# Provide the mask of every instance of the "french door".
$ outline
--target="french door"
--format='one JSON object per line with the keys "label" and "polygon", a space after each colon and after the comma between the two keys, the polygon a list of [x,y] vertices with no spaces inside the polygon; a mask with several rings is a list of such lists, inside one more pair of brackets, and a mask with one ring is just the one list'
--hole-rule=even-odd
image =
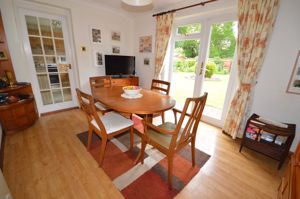
{"label": "french door", "polygon": [[69,32],[67,28],[66,20],[65,16],[47,14],[36,11],[22,9],[20,13],[21,23],[23,31],[23,42],[24,40],[25,51],[30,69],[32,80],[33,88],[39,111],[41,113],[49,112],[76,106],[75,87],[74,73],[72,67],[72,54],[70,44]]}
{"label": "french door", "polygon": [[196,97],[201,95],[205,92],[208,92],[208,97],[203,114],[203,120],[218,126],[222,127],[225,119],[231,95],[235,76],[233,71],[235,70],[233,64],[235,56],[235,50],[237,38],[237,23],[235,19],[231,17],[218,18],[186,20],[177,22],[174,29],[172,41],[172,64],[170,76],[172,86],[171,91],[172,96],[176,99],[177,107],[181,109],[187,97]]}

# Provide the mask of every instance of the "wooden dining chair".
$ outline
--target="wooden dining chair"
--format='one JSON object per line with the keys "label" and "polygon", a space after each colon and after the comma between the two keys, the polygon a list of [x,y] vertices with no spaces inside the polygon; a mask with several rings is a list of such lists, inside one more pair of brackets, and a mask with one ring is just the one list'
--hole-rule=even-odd
{"label": "wooden dining chair", "polygon": [[126,118],[115,112],[110,112],[103,115],[99,115],[96,110],[94,103],[93,97],[81,91],[77,87],[76,92],[82,109],[85,113],[87,117],[88,121],[88,141],[87,148],[90,149],[92,137],[93,132],[100,136],[101,138],[100,156],[99,161],[99,166],[102,166],[106,147],[108,140],[112,139],[115,136],[125,132],[130,131],[130,149],[134,148],[133,147],[133,122]]}
{"label": "wooden dining chair", "polygon": [[[97,91],[98,93],[99,88],[107,87],[111,87],[112,85],[112,81],[111,76],[94,76],[96,77],[91,77],[89,78],[91,91],[92,95],[93,97]],[[96,101],[95,104],[96,107],[98,111],[99,111],[103,114],[107,113],[108,112],[112,111],[112,109],[110,109],[101,103]]]}
{"label": "wooden dining chair", "polygon": [[[190,143],[191,143],[192,166],[195,166],[195,143],[197,130],[207,98],[207,92],[203,96],[196,98],[187,98],[184,107],[182,111],[174,108],[173,110],[175,119],[175,123],[168,122],[158,126],[156,126],[144,120],[144,134],[142,137],[142,146],[139,158],[136,160],[139,161],[139,159],[143,165],[143,162],[146,145],[149,144],[153,146],[166,155],[168,159],[168,180],[169,188],[172,189],[173,160],[174,154]],[[177,124],[177,115],[179,112],[181,115],[179,120]],[[191,105],[192,106],[192,110],[190,114],[187,111]]]}
{"label": "wooden dining chair", "polygon": [[[163,94],[168,95],[169,95],[170,87],[170,82],[165,81],[161,80],[153,79],[152,82],[151,86],[151,90],[156,91]],[[161,113],[156,113],[153,115],[153,119],[155,117],[161,116],[162,120],[162,123],[165,123],[165,116],[164,112],[159,112]]]}

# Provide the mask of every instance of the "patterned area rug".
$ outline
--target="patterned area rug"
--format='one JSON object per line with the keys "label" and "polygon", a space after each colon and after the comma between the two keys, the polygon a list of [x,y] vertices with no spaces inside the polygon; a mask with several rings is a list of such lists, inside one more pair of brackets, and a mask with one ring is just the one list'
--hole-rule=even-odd
{"label": "patterned area rug", "polygon": [[[199,150],[196,150],[196,166],[192,168],[191,159],[191,153],[190,146],[188,146],[175,155],[174,159],[173,180],[173,189],[169,191],[167,180],[167,160],[166,156],[147,144],[145,155],[144,164],[132,165],[140,150],[140,140],[139,136],[135,135],[135,146],[133,150],[129,150],[129,133],[125,133],[108,142],[103,163],[103,168],[106,173],[112,180],[115,185],[121,192],[126,199],[132,199],[141,198],[146,199],[150,198],[161,199],[165,199],[172,198],[179,193],[190,180],[195,176],[210,157],[209,155]],[[93,134],[91,149],[89,151],[98,163],[101,140],[97,135]],[[76,135],[86,147],[88,134],[87,131]]]}

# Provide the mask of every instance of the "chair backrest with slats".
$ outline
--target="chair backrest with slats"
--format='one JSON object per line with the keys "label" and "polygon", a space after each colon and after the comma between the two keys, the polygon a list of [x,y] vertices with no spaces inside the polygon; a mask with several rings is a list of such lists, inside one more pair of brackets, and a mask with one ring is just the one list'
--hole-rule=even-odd
{"label": "chair backrest with slats", "polygon": [[151,90],[153,90],[157,91],[166,95],[169,95],[170,87],[170,82],[159,80],[153,79],[152,82],[151,86]]}
{"label": "chair backrest with slats", "polygon": [[96,91],[97,93],[97,88],[110,87],[112,86],[112,83],[111,76],[97,76],[95,77],[91,77],[89,78],[91,91],[92,95],[94,95]]}
{"label": "chair backrest with slats", "polygon": [[92,96],[81,91],[77,88],[76,87],[76,91],[79,103],[80,103],[80,108],[83,110],[87,117],[89,123],[90,122],[91,122],[94,118],[101,131],[101,133],[105,133],[106,135],[106,130],[97,113],[96,108],[94,104],[94,100]]}
{"label": "chair backrest with slats", "polygon": [[[180,148],[190,142],[191,138],[195,136],[196,136],[198,126],[203,112],[207,97],[207,93],[204,93],[204,95],[200,97],[196,98],[187,98],[180,118],[175,130],[176,134],[173,137],[170,146],[171,148],[173,145],[174,149],[175,149],[179,147]],[[188,117],[186,114],[188,110],[190,106],[192,106],[192,110]],[[185,119],[186,118],[187,118],[187,120],[184,127],[183,126]]]}

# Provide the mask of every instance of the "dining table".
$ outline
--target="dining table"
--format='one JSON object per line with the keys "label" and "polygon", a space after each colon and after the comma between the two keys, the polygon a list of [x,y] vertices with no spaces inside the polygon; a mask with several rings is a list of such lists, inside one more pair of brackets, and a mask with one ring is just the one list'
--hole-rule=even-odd
{"label": "dining table", "polygon": [[141,95],[137,98],[128,98],[124,97],[123,87],[119,86],[113,86],[111,87],[107,87],[99,88],[95,94],[94,92],[94,97],[95,101],[98,101],[108,107],[116,111],[123,113],[131,114],[146,115],[149,122],[152,122],[152,118],[154,113],[158,113],[172,109],[175,105],[176,101],[171,97],[169,95],[165,95],[159,92],[151,90],[145,89],[141,89],[140,93]]}

